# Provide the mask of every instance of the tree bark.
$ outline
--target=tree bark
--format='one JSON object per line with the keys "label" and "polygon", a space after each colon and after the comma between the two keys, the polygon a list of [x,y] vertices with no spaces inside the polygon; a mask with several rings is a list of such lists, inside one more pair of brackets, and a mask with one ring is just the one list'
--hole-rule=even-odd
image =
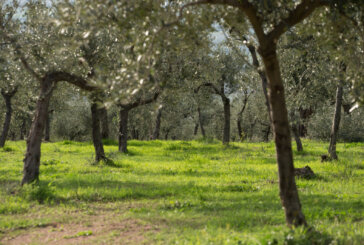
{"label": "tree bark", "polygon": [[106,156],[105,155],[103,146],[101,133],[100,128],[100,121],[98,104],[96,101],[92,101],[91,105],[92,125],[92,138],[95,151],[95,161],[98,162],[102,160],[107,160]]}
{"label": "tree bark", "polygon": [[297,151],[303,151],[303,148],[302,143],[300,138],[300,134],[299,127],[300,123],[298,118],[300,118],[300,117],[299,113],[297,116],[294,110],[292,110],[290,114],[291,118],[292,124],[291,126],[294,137],[296,143],[297,149]]}
{"label": "tree bark", "polygon": [[300,137],[299,129],[297,124],[296,123],[292,123],[292,130],[295,140],[297,148],[297,151],[303,151],[303,148],[302,143]]}
{"label": "tree bark", "polygon": [[[335,110],[332,125],[330,137],[330,143],[328,151],[329,154],[332,159],[337,160],[338,158],[336,151],[336,146],[337,136],[339,128],[341,117],[341,109],[343,97],[343,83],[342,79],[341,79],[338,84],[337,88],[336,97]],[[342,68],[344,73],[346,68]]]}
{"label": "tree bark", "polygon": [[101,133],[102,139],[108,139],[109,137],[109,132],[108,119],[107,110],[105,106],[103,106],[99,109],[99,113],[101,125]]}
{"label": "tree bark", "polygon": [[119,151],[125,153],[127,153],[128,152],[127,147],[127,140],[128,134],[127,136],[128,130],[128,117],[129,109],[120,108],[122,109],[120,109],[119,130],[119,138],[118,136],[119,142]]}
{"label": "tree bark", "polygon": [[241,125],[242,119],[242,115],[245,110],[248,100],[249,96],[247,92],[243,92],[245,93],[245,97],[243,102],[243,106],[241,110],[238,112],[237,119],[237,126],[239,138],[240,141],[244,140],[243,139],[243,131]]}
{"label": "tree bark", "polygon": [[12,107],[11,100],[17,91],[17,88],[14,89],[14,90],[10,92],[6,92],[2,90],[1,93],[5,101],[6,109],[6,113],[2,132],[0,138],[0,148],[4,147],[8,134],[10,127],[11,120],[12,116],[12,111],[13,113]]}
{"label": "tree bark", "polygon": [[222,99],[224,107],[224,123],[223,140],[223,144],[228,145],[230,140],[230,102],[229,98],[225,97],[222,97]]}
{"label": "tree bark", "polygon": [[293,156],[292,151],[290,129],[285,100],[284,88],[281,76],[279,64],[276,52],[276,47],[272,40],[265,46],[260,48],[259,51],[262,57],[264,64],[267,77],[269,82],[268,84],[269,92],[268,94],[271,111],[271,116],[274,133],[274,139],[276,147],[276,151],[278,167],[280,192],[280,196],[283,207],[285,211],[286,221],[288,225],[300,226],[301,225],[307,225],[304,215],[301,209],[301,205],[295,181],[294,174]]}
{"label": "tree bark", "polygon": [[199,123],[201,131],[202,136],[205,137],[206,137],[205,129],[204,129],[202,116],[201,112],[200,107],[198,107],[198,111]]}
{"label": "tree bark", "polygon": [[24,160],[23,178],[21,184],[22,185],[30,183],[39,180],[39,171],[41,152],[41,143],[44,130],[45,122],[48,111],[49,104],[53,89],[54,82],[48,77],[41,80],[40,85],[40,95],[38,101],[37,101],[35,117],[32,123],[27,141],[27,148]]}
{"label": "tree bark", "polygon": [[196,123],[194,129],[194,136],[196,136],[198,132],[199,123]]}
{"label": "tree bark", "polygon": [[153,140],[157,140],[159,138],[160,132],[161,119],[162,113],[162,108],[159,108],[158,111],[156,119],[155,129],[153,133]]}
{"label": "tree bark", "polygon": [[170,129],[167,129],[165,133],[165,140],[168,140],[168,136],[170,131]]}

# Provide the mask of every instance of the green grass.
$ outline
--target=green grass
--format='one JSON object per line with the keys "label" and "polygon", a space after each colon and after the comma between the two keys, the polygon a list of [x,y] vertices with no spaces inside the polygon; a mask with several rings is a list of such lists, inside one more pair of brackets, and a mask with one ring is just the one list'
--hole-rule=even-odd
{"label": "green grass", "polygon": [[[89,143],[67,141],[42,144],[40,185],[31,185],[20,188],[19,184],[22,176],[22,161],[25,148],[25,142],[7,142],[6,148],[0,152],[0,244],[14,237],[45,229],[52,233],[47,227],[80,226],[79,230],[61,235],[65,239],[92,239],[89,243],[112,243],[118,237],[143,229],[143,243],[170,244],[330,244],[362,244],[364,238],[364,143],[341,143],[337,145],[340,161],[320,163],[320,155],[326,153],[327,143],[308,141],[303,141],[304,152],[294,152],[296,167],[310,166],[318,176],[310,180],[301,179],[297,181],[304,213],[308,222],[314,229],[310,232],[301,229],[289,230],[285,224],[284,214],[279,199],[277,168],[275,158],[275,148],[273,143],[233,143],[228,147],[224,146],[218,141],[130,141],[128,154],[118,153],[116,142],[106,141],[105,150],[114,163],[94,165],[93,145]],[[100,232],[95,224],[96,220],[108,226],[107,232]],[[136,222],[122,228],[115,226],[131,220]],[[131,240],[131,243],[140,244],[140,240]]]}

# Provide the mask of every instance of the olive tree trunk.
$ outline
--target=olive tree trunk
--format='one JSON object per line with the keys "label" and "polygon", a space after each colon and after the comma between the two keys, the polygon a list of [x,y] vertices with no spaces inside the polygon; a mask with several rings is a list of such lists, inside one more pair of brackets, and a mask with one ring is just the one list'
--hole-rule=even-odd
{"label": "olive tree trunk", "polygon": [[292,130],[296,144],[297,148],[297,151],[303,151],[303,148],[302,143],[300,137],[299,128],[297,124],[296,123],[292,123]]}
{"label": "olive tree trunk", "polygon": [[1,93],[5,101],[6,109],[5,119],[4,122],[2,132],[0,138],[0,148],[4,147],[8,134],[10,127],[11,120],[12,116],[12,107],[11,100],[17,91],[17,89],[12,90],[14,91],[9,92],[1,91]]}
{"label": "olive tree trunk", "polygon": [[295,181],[292,149],[291,142],[290,128],[288,120],[287,110],[286,106],[283,82],[281,77],[280,68],[276,52],[276,48],[275,44],[271,43],[270,44],[259,50],[263,60],[268,81],[269,94],[268,94],[271,111],[271,117],[274,133],[274,139],[276,147],[276,152],[278,167],[279,178],[280,196],[285,213],[287,224],[296,226],[307,225],[304,215],[302,211],[297,188]]}
{"label": "olive tree trunk", "polygon": [[91,105],[92,125],[92,138],[95,151],[95,161],[98,162],[102,160],[106,160],[106,156],[105,155],[103,146],[101,133],[100,128],[100,121],[98,103],[94,101],[92,101]]}
{"label": "olive tree trunk", "polygon": [[202,115],[200,108],[201,107],[198,107],[198,111],[199,123],[201,131],[202,136],[205,137],[206,137],[205,128],[204,130]]}
{"label": "olive tree trunk", "polygon": [[337,160],[338,158],[336,151],[336,146],[337,136],[339,128],[341,117],[341,109],[343,93],[343,86],[342,81],[340,81],[337,87],[336,96],[335,110],[332,125],[330,137],[330,143],[328,151],[331,158]]}
{"label": "olive tree trunk", "polygon": [[125,153],[127,153],[127,140],[128,134],[127,136],[128,130],[128,117],[129,109],[120,108],[122,109],[120,109],[119,130],[119,137],[118,135],[119,143],[119,151]]}
{"label": "olive tree trunk", "polygon": [[102,139],[108,139],[109,137],[109,132],[108,119],[107,110],[105,106],[102,106],[99,110],[99,114],[101,125],[101,133]]}
{"label": "olive tree trunk", "polygon": [[230,140],[230,102],[229,98],[225,97],[222,97],[224,108],[224,121],[223,138],[223,144],[228,145]]}
{"label": "olive tree trunk", "polygon": [[41,146],[42,138],[44,130],[46,118],[47,117],[49,104],[53,89],[54,82],[49,78],[45,78],[40,83],[40,93],[39,98],[37,102],[35,116],[31,126],[27,140],[27,147],[25,156],[24,161],[23,178],[21,184],[22,185],[36,181],[38,181],[39,177],[39,171],[41,152]]}
{"label": "olive tree trunk", "polygon": [[196,136],[198,132],[199,123],[195,123],[194,132],[194,136]]}

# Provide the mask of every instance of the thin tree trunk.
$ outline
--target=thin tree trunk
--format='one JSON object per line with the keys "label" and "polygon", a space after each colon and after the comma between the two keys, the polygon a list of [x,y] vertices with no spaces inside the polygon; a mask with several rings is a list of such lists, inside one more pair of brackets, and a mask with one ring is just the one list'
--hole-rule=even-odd
{"label": "thin tree trunk", "polygon": [[338,158],[336,151],[336,146],[337,136],[339,128],[341,117],[341,109],[343,93],[343,83],[341,79],[337,87],[336,97],[335,110],[335,111],[333,119],[330,137],[330,143],[328,151],[330,155],[331,158],[337,160]]}
{"label": "thin tree trunk", "polygon": [[268,95],[267,88],[267,79],[265,71],[261,70],[260,67],[259,60],[258,60],[255,47],[252,45],[248,45],[248,48],[251,54],[253,60],[253,64],[257,71],[261,79],[263,91],[263,93],[265,97],[265,103],[267,107],[268,114],[270,121],[271,122],[272,122],[270,113],[271,111]]}
{"label": "thin tree trunk", "polygon": [[203,125],[203,121],[201,111],[199,106],[198,109],[198,114],[200,127],[202,136],[205,137],[206,137],[205,130]]}
{"label": "thin tree trunk", "polygon": [[198,131],[199,123],[196,123],[194,129],[194,136],[196,136]]}
{"label": "thin tree trunk", "polygon": [[238,115],[237,123],[238,135],[241,142],[243,139],[243,134],[242,136],[243,132],[241,124],[242,119],[241,116]]}
{"label": "thin tree trunk", "polygon": [[105,155],[102,140],[100,129],[100,123],[99,110],[97,102],[93,101],[92,101],[91,105],[92,125],[92,138],[95,151],[95,161],[98,162],[102,160],[106,160],[107,159]]}
{"label": "thin tree trunk", "polygon": [[99,109],[99,113],[101,125],[101,133],[102,139],[108,139],[109,137],[109,132],[108,119],[107,110],[105,106],[103,106]]}
{"label": "thin tree trunk", "polygon": [[7,92],[1,91],[1,93],[5,101],[6,109],[6,113],[2,132],[0,138],[0,148],[4,147],[8,134],[10,127],[11,120],[12,116],[12,109],[11,100],[12,98],[15,94],[17,90],[18,89],[13,89],[15,90],[11,92]]}
{"label": "thin tree trunk", "polygon": [[268,85],[269,89],[269,102],[271,110],[271,116],[274,133],[274,139],[276,147],[276,151],[278,166],[279,179],[280,195],[281,201],[285,211],[286,221],[288,225],[300,226],[301,225],[307,225],[304,215],[302,211],[297,188],[294,176],[294,169],[290,130],[285,100],[284,88],[281,76],[279,64],[276,52],[276,48],[274,43],[265,46],[265,49],[259,49],[264,63],[267,77],[269,81]]}
{"label": "thin tree trunk", "polygon": [[245,97],[243,102],[243,106],[241,110],[239,112],[237,116],[237,126],[239,138],[240,141],[244,140],[243,139],[243,131],[241,125],[242,119],[242,115],[245,110],[248,100],[249,96],[246,91],[245,93]]}
{"label": "thin tree trunk", "polygon": [[119,129],[119,138],[118,136],[119,142],[119,151],[125,153],[127,153],[127,140],[128,134],[127,136],[128,126],[128,114],[129,110],[127,109],[121,108],[120,110]]}
{"label": "thin tree trunk", "polygon": [[223,102],[224,106],[224,123],[223,140],[223,144],[228,145],[230,140],[230,102],[229,98],[224,98],[222,97]]}
{"label": "thin tree trunk", "polygon": [[165,135],[165,140],[168,140],[168,136],[170,131],[170,129],[167,129]]}
{"label": "thin tree trunk", "polygon": [[153,133],[153,140],[157,140],[159,138],[160,132],[161,119],[162,113],[162,108],[159,108],[158,111],[156,119],[156,122],[155,129]]}
{"label": "thin tree trunk", "polygon": [[52,93],[53,87],[53,81],[46,79],[42,80],[40,85],[41,89],[39,98],[37,102],[35,115],[27,140],[27,147],[24,162],[23,177],[21,185],[27,184],[39,180],[39,171],[41,152],[41,146],[42,138],[44,130],[45,122],[48,111],[49,104]]}
{"label": "thin tree trunk", "polygon": [[296,123],[292,123],[292,130],[295,140],[297,148],[297,151],[303,151],[302,141],[301,143],[301,141],[299,132],[298,127]]}

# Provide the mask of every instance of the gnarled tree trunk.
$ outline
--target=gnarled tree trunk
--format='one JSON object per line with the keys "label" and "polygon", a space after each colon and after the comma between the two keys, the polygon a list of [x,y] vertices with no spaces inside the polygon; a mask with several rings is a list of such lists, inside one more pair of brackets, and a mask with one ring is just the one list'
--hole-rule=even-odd
{"label": "gnarled tree trunk", "polygon": [[102,140],[100,129],[100,123],[99,110],[98,105],[96,101],[92,101],[91,105],[92,125],[92,137],[93,143],[95,150],[95,161],[98,162],[102,160],[107,160],[104,151]]}
{"label": "gnarled tree trunk", "polygon": [[298,226],[307,224],[304,215],[302,211],[294,176],[294,170],[291,140],[290,129],[286,107],[283,82],[281,76],[279,64],[276,52],[276,48],[275,43],[271,42],[263,47],[261,47],[259,51],[262,57],[265,67],[267,77],[269,81],[268,85],[269,91],[268,95],[271,112],[271,116],[274,133],[274,142],[275,140],[278,167],[280,192],[280,196],[285,212],[286,220],[287,224]]}
{"label": "gnarled tree trunk", "polygon": [[35,117],[32,123],[28,138],[27,139],[27,145],[26,154],[24,160],[23,178],[21,183],[22,185],[36,181],[39,179],[39,171],[41,152],[41,143],[44,130],[45,122],[48,111],[49,104],[53,89],[54,82],[49,78],[44,78],[40,84],[40,95],[38,101],[37,101]]}
{"label": "gnarled tree trunk", "polygon": [[127,140],[128,134],[127,136],[128,130],[128,117],[129,109],[120,108],[122,109],[120,109],[119,130],[119,138],[118,136],[119,142],[119,151],[125,153],[127,153]]}
{"label": "gnarled tree trunk", "polygon": [[225,97],[222,97],[222,99],[224,107],[224,121],[223,138],[223,144],[228,145],[230,140],[230,102],[229,98]]}
{"label": "gnarled tree trunk", "polygon": [[6,92],[2,90],[1,93],[5,101],[6,109],[6,113],[2,132],[0,138],[0,148],[4,147],[8,134],[10,127],[11,120],[12,116],[12,109],[11,100],[17,91],[17,89],[16,87],[13,91],[7,92]]}

